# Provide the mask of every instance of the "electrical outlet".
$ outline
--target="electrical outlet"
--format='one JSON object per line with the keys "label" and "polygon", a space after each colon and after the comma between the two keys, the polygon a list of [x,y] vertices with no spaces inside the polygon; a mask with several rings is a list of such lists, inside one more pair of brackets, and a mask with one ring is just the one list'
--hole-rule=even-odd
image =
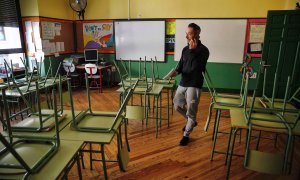
{"label": "electrical outlet", "polygon": [[252,76],[249,78],[253,79],[256,79],[257,75],[257,72],[254,72]]}

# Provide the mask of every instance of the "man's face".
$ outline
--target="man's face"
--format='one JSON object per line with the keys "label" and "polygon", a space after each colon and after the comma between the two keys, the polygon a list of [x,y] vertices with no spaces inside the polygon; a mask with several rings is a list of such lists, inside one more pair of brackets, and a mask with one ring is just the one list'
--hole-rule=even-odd
{"label": "man's face", "polygon": [[193,30],[193,28],[188,27],[186,30],[186,37],[188,44],[189,42],[189,41],[194,39],[198,40],[199,38],[199,36],[197,32]]}

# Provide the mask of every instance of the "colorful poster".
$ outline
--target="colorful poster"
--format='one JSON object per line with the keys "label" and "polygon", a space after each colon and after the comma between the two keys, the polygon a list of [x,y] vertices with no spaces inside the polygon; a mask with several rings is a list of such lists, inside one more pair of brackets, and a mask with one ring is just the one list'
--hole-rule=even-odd
{"label": "colorful poster", "polygon": [[101,49],[102,52],[114,52],[114,48],[113,31],[113,22],[105,22],[101,23],[84,23],[83,26],[83,36],[84,48],[87,49]]}
{"label": "colorful poster", "polygon": [[174,52],[175,42],[175,33],[176,27],[175,20],[167,20],[166,23],[166,30],[165,47],[165,51],[169,53],[173,53]]}

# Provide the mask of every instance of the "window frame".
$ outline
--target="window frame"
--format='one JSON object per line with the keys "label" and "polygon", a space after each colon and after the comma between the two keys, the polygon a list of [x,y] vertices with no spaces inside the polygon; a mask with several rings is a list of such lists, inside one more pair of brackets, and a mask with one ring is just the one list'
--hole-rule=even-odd
{"label": "window frame", "polygon": [[[16,7],[17,12],[16,10],[18,23],[19,32],[21,44],[21,48],[14,48],[4,49],[0,49],[0,54],[8,54],[21,53],[25,53],[27,55],[25,48],[25,44],[23,30],[22,20],[21,13],[20,4],[19,0],[12,0],[15,1]],[[4,27],[7,27],[5,26],[1,26],[3,30],[4,33]]]}

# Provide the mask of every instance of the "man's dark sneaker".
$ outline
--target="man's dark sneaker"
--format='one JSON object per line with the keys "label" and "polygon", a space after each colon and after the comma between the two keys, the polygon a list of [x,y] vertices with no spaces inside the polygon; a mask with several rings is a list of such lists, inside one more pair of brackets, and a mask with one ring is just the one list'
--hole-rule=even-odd
{"label": "man's dark sneaker", "polygon": [[187,145],[189,141],[189,137],[183,136],[183,137],[180,142],[181,147],[182,146],[186,146]]}
{"label": "man's dark sneaker", "polygon": [[[182,129],[183,133],[185,130],[185,125]],[[198,123],[196,122],[195,121],[195,126],[193,127],[196,127]]]}

